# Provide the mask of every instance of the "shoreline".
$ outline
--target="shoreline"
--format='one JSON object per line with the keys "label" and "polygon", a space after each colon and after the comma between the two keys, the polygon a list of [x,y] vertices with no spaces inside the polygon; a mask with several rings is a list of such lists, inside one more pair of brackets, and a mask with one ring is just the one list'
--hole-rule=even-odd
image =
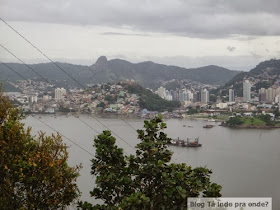
{"label": "shoreline", "polygon": [[265,125],[261,126],[245,125],[234,126],[222,125],[220,126],[224,127],[238,129],[279,129],[280,127],[280,125],[276,126],[269,126]]}

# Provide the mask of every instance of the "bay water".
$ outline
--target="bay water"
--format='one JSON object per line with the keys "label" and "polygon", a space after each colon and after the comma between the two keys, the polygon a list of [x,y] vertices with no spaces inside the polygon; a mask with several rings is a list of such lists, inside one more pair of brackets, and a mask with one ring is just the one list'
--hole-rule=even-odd
{"label": "bay water", "polygon": [[[280,209],[280,129],[269,130],[263,129],[235,129],[222,127],[213,122],[206,122],[200,119],[166,119],[167,127],[165,131],[170,138],[191,139],[198,137],[202,147],[192,148],[169,146],[174,153],[172,159],[177,163],[185,163],[194,167],[205,167],[212,169],[213,173],[211,177],[212,181],[222,185],[223,188],[222,193],[223,197],[272,197],[273,203],[273,209]],[[40,119],[94,155],[96,150],[93,146],[93,139],[98,134],[83,122],[85,122],[99,132],[110,129],[117,140],[117,145],[123,148],[127,154],[134,154],[135,150],[130,146],[134,147],[139,141],[137,137],[136,129],[143,129],[143,119],[135,118],[126,118],[124,121],[116,116],[95,117],[99,121],[88,115],[80,115],[80,119],[70,116],[63,115],[55,117],[51,115],[42,115]],[[82,163],[83,167],[80,173],[81,175],[78,180],[78,185],[81,192],[81,200],[93,203],[100,202],[91,198],[89,192],[94,188],[94,178],[90,173],[92,155],[89,154],[65,138],[64,139],[65,143],[69,146],[69,162],[71,166]],[[32,127],[32,132],[35,136],[40,129],[48,134],[56,132],[30,115],[24,121],[25,124]],[[215,127],[206,129],[202,127],[207,124],[213,124]]]}

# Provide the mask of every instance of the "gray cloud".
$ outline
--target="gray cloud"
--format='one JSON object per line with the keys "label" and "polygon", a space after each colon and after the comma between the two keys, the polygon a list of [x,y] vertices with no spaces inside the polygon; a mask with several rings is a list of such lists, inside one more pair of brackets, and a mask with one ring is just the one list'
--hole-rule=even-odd
{"label": "gray cloud", "polygon": [[236,48],[237,47],[229,46],[227,48],[228,51],[233,52]]}
{"label": "gray cloud", "polygon": [[259,59],[263,57],[255,52],[250,52],[250,53],[254,58]]}
{"label": "gray cloud", "polygon": [[105,32],[101,34],[104,35],[109,35],[124,36],[149,36],[146,34],[141,34],[137,33],[139,34],[133,33],[127,33],[113,32]]}
{"label": "gray cloud", "polygon": [[255,36],[280,35],[280,27],[278,27],[280,20],[279,10],[280,6],[280,0],[274,0],[267,1],[259,0],[236,0],[232,1],[216,0],[209,1],[201,0],[124,0],[120,1],[112,0],[101,1],[97,0],[72,1],[68,0],[50,0],[46,1],[28,0],[0,0],[1,5],[0,10],[1,17],[9,21],[26,21],[68,24],[91,25],[130,28],[134,30],[153,32],[168,33],[191,37],[213,38],[224,37],[231,37],[235,35]]}

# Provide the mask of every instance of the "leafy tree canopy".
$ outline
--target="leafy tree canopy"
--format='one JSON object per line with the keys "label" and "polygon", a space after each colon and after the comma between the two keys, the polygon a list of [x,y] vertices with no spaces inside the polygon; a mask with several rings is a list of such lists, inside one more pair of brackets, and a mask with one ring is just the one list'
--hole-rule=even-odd
{"label": "leafy tree canopy", "polygon": [[46,136],[42,131],[37,138],[31,135],[31,128],[24,129],[24,124],[20,122],[23,117],[18,110],[13,108],[8,100],[3,95],[0,91],[0,190],[0,209],[63,209],[79,197],[79,192],[75,182],[77,177],[80,166],[72,167],[67,165],[68,154],[66,150],[66,146],[62,141],[60,134],[50,136]]}
{"label": "leafy tree canopy", "polygon": [[187,205],[187,197],[197,197],[201,195],[205,197],[220,197],[221,186],[210,181],[211,170],[202,167],[194,168],[183,163],[170,163],[172,154],[167,145],[171,140],[162,130],[167,127],[160,116],[150,121],[145,121],[144,128],[146,129],[137,131],[140,142],[136,147],[136,155],[124,155],[123,149],[119,148],[115,143],[116,139],[112,136],[110,131],[105,131],[94,139],[96,150],[95,157],[92,162],[91,174],[96,177],[96,187],[90,192],[93,197],[103,200],[104,204],[93,205],[87,202],[79,202],[79,208],[86,209],[185,209]]}

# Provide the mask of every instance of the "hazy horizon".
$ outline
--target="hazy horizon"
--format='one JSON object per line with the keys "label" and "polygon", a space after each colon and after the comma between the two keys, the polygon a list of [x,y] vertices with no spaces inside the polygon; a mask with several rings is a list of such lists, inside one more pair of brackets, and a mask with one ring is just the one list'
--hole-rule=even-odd
{"label": "hazy horizon", "polygon": [[[260,0],[236,1],[223,1],[219,0],[209,1],[175,0],[174,1],[162,0],[151,1],[127,0],[120,1],[110,0],[106,1],[87,0],[80,2],[66,0],[58,1],[36,2],[29,0],[23,2],[19,0],[0,0],[1,4],[0,10],[1,18],[11,25],[54,61],[67,62],[83,65],[92,65],[100,55],[106,55],[108,59],[119,58],[135,63],[147,61],[190,68],[212,65],[217,65],[230,69],[248,71],[262,61],[280,57],[280,28],[277,27],[280,20],[278,9],[280,5],[279,1],[273,0],[268,3]],[[0,43],[27,63],[45,62],[45,58],[28,44],[0,20]],[[5,62],[13,62],[16,60],[0,47],[0,57]]]}

